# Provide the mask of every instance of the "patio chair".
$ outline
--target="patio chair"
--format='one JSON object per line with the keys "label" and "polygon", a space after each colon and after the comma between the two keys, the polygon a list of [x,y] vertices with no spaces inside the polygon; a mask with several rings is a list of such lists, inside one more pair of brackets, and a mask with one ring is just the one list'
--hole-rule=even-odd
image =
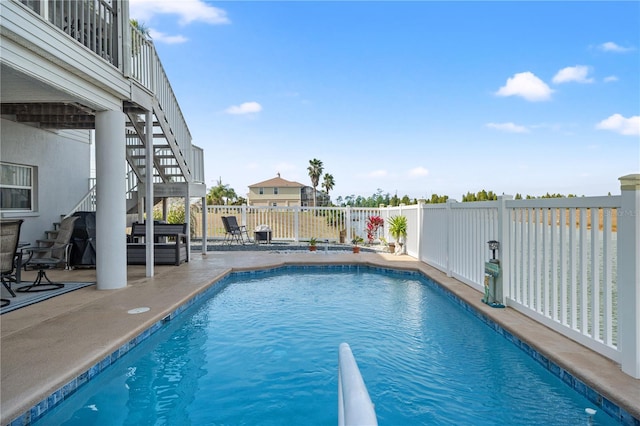
{"label": "patio chair", "polygon": [[[16,261],[18,254],[19,235],[23,220],[2,220],[0,223],[0,260],[1,280],[2,284],[13,298],[17,296],[11,287],[11,283],[18,282],[16,274],[20,266]],[[10,304],[10,299],[1,299],[2,307]]]}
{"label": "patio chair", "polygon": [[235,216],[228,216],[227,219],[230,228],[236,232],[238,232],[243,243],[246,241],[251,243],[251,239],[249,235],[245,226],[243,225],[239,225]]}
{"label": "patio chair", "polygon": [[[23,248],[24,251],[29,253],[29,258],[25,263],[25,267],[30,266],[39,271],[33,284],[23,287],[17,289],[18,292],[32,292],[45,291],[57,289],[64,287],[63,283],[52,282],[46,275],[46,269],[57,267],[64,264],[65,268],[69,270],[69,261],[72,244],[70,242],[74,228],[74,224],[78,217],[76,216],[71,216],[64,219],[60,225],[56,238],[52,243],[48,242],[43,243],[52,245],[44,247],[40,246]],[[45,284],[41,281],[45,279]]]}
{"label": "patio chair", "polygon": [[237,241],[240,244],[245,244],[245,239],[243,233],[246,237],[247,241],[251,242],[245,226],[238,226],[237,220],[235,216],[222,216],[223,224],[225,228],[225,242],[229,244],[233,243],[233,241]]}

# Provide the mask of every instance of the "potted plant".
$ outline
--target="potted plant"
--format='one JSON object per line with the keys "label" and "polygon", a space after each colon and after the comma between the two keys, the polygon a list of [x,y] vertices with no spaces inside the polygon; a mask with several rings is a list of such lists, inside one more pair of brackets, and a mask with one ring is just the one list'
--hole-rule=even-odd
{"label": "potted plant", "polygon": [[362,237],[358,236],[354,236],[354,237],[352,240],[353,248],[352,246],[353,253],[359,253],[360,251],[360,249],[359,244],[363,242],[364,241]]}
{"label": "potted plant", "polygon": [[407,235],[407,218],[404,216],[391,216],[387,221],[389,228],[389,233],[394,239],[397,243],[399,247],[395,249],[396,254],[402,254],[403,245],[406,239]]}
{"label": "potted plant", "polygon": [[390,244],[384,237],[380,237],[379,239],[381,244],[385,247],[385,251],[393,252],[395,249],[395,243],[391,242]]}
{"label": "potted plant", "polygon": [[309,251],[316,251],[317,249],[317,240],[315,237],[311,237],[309,241]]}
{"label": "potted plant", "polygon": [[383,227],[385,221],[379,216],[368,216],[366,223],[366,227],[368,243],[371,245],[374,241],[377,236],[378,236],[378,232],[379,228]]}

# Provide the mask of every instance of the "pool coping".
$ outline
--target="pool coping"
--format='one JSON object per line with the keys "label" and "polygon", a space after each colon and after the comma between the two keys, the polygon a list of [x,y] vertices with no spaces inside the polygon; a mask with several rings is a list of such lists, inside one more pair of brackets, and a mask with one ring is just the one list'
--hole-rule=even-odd
{"label": "pool coping", "polygon": [[[202,298],[207,297],[220,290],[225,278],[232,274],[253,273],[267,273],[286,268],[307,268],[364,267],[383,271],[416,273],[433,282],[437,288],[462,307],[476,316],[504,337],[512,342],[552,373],[603,410],[623,424],[640,425],[640,408],[633,403],[640,400],[640,381],[620,373],[616,387],[603,385],[603,374],[619,371],[619,367],[609,360],[532,320],[513,309],[494,309],[480,302],[481,293],[465,284],[421,262],[393,262],[381,257],[362,258],[356,261],[352,259],[290,259],[251,265],[230,267],[210,276],[208,282],[179,300],[158,318],[150,319],[137,330],[133,330],[124,337],[124,341],[110,346],[110,350],[61,386],[54,387],[54,391],[49,393],[21,414],[14,416],[12,422],[2,424],[19,425],[28,424],[40,418],[110,365]],[[567,353],[579,356],[584,368],[571,362],[572,357],[566,358]],[[519,331],[524,325],[527,329],[528,337]],[[540,341],[535,342],[537,336],[544,336]],[[557,350],[558,345],[562,346],[562,354]],[[532,334],[531,329],[538,329]]]}

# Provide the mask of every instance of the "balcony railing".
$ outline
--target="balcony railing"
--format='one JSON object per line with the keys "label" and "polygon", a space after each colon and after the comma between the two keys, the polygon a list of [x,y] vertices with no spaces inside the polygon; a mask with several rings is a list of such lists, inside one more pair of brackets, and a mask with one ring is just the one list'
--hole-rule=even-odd
{"label": "balcony railing", "polygon": [[63,31],[71,37],[116,67],[119,67],[118,54],[118,25],[117,14],[114,8],[114,0],[51,0],[47,1],[37,0],[21,0],[22,3]]}
{"label": "balcony railing", "polygon": [[76,41],[119,69],[123,75],[130,78],[149,92],[154,98],[154,112],[159,123],[168,124],[169,131],[165,131],[168,137],[172,152],[185,175],[193,174],[185,179],[200,183],[204,181],[203,160],[202,149],[192,146],[190,133],[174,92],[158,55],[152,42],[148,39],[130,23],[122,23],[122,17],[118,13],[116,0],[20,0],[21,3],[52,24]]}

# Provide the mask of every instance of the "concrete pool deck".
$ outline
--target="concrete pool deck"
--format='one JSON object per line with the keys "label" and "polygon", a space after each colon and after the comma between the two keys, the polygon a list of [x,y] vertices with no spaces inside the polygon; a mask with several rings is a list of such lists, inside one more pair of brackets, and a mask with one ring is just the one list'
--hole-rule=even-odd
{"label": "concrete pool deck", "polygon": [[[476,290],[409,256],[395,256],[384,253],[309,252],[302,250],[285,254],[266,251],[215,251],[203,256],[194,250],[191,262],[178,266],[158,266],[152,279],[145,277],[145,266],[128,266],[128,287],[119,290],[99,291],[93,285],[0,316],[0,367],[1,371],[0,394],[0,420],[3,425],[8,424],[104,358],[165,317],[191,298],[208,288],[211,284],[232,271],[272,268],[287,265],[340,264],[355,264],[420,271],[453,293],[459,298],[564,370],[633,416],[640,420],[640,381],[621,372],[618,365],[536,322],[512,309],[494,309],[480,302],[482,295]],[[95,269],[78,269],[71,271],[51,271],[47,273],[55,281],[95,281]],[[149,307],[149,311],[133,315],[126,312],[139,307]],[[35,272],[30,271],[23,274],[23,280],[33,279]]]}

